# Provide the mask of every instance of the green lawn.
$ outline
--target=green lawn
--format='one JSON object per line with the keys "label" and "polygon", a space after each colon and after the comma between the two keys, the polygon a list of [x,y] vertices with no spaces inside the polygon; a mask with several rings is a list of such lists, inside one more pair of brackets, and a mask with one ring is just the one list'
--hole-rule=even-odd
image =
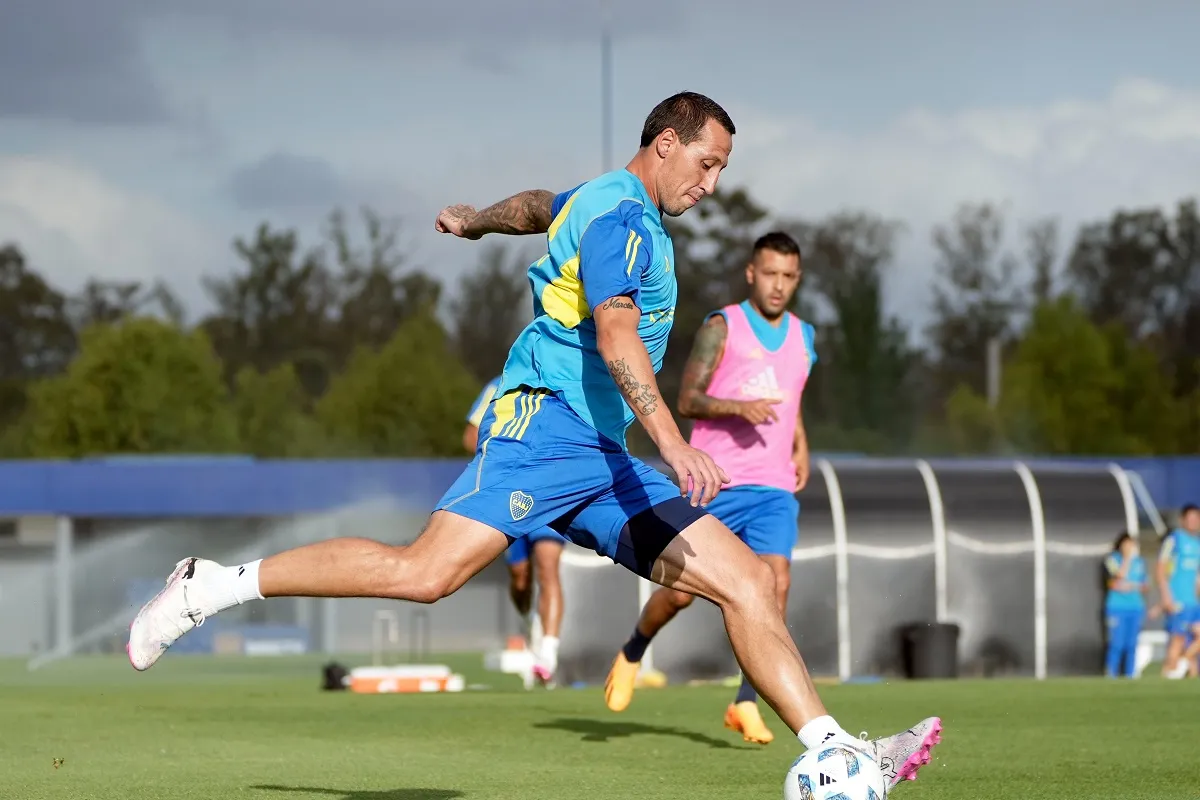
{"label": "green lawn", "polygon": [[[589,800],[779,798],[785,770],[801,749],[772,714],[768,718],[779,738],[769,747],[749,746],[720,726],[730,690],[714,687],[643,690],[621,716],[605,709],[600,689],[523,692],[510,677],[481,672],[477,656],[445,661],[491,689],[445,695],[363,696],[318,691],[320,658],[248,659],[167,655],[150,673],[135,674],[121,658],[80,658],[27,673],[21,663],[0,661],[0,797],[16,799],[157,800],[529,800],[583,798]],[[901,787],[891,797],[966,800],[993,798],[1169,799],[1200,798],[1196,767],[1200,725],[1200,682],[1151,680],[1115,683],[1096,680],[933,682],[823,687],[826,704],[850,732],[892,733],[931,713],[944,717],[944,739],[918,781]]]}

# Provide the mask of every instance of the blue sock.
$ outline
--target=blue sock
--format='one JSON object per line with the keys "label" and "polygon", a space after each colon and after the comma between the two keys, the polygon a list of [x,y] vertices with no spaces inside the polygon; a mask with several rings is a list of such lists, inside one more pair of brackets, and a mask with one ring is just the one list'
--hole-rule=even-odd
{"label": "blue sock", "polygon": [[640,661],[651,641],[651,639],[640,632],[636,626],[633,634],[624,646],[623,651],[625,658],[629,661],[635,663]]}
{"label": "blue sock", "polygon": [[735,703],[748,702],[756,702],[757,698],[756,691],[745,676],[743,675],[742,681],[735,699]]}

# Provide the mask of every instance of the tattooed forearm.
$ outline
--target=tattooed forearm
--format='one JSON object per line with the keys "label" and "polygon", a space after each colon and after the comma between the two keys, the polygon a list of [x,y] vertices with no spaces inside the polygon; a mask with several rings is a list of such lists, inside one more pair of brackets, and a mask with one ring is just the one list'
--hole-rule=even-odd
{"label": "tattooed forearm", "polygon": [[519,193],[479,211],[466,226],[468,236],[476,237],[491,233],[497,233],[515,235],[545,233],[550,225],[554,193],[544,190],[530,190]]}
{"label": "tattooed forearm", "polygon": [[644,416],[648,416],[654,413],[658,407],[658,397],[650,385],[639,381],[624,358],[608,361],[608,368],[615,382],[634,409]]}
{"label": "tattooed forearm", "polygon": [[713,316],[698,331],[691,353],[685,366],[678,406],[681,415],[695,419],[711,419],[730,416],[737,416],[741,405],[738,401],[715,398],[706,393],[717,365],[723,353],[727,330],[724,320],[721,316]]}

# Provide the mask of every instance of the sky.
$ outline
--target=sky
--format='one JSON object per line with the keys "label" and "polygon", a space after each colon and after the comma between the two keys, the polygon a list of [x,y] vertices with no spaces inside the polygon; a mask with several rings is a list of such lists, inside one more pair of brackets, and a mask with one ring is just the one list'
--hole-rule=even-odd
{"label": "sky", "polygon": [[614,166],[622,167],[635,150],[643,119],[656,102],[681,89],[705,92],[727,108],[739,130],[722,186],[744,186],[779,217],[817,218],[843,210],[869,210],[906,224],[886,287],[889,310],[917,323],[927,311],[934,256],[929,233],[963,202],[995,202],[1005,209],[1014,244],[1022,226],[1049,215],[1061,220],[1066,248],[1078,223],[1102,219],[1120,207],[1169,206],[1200,191],[1200,3],[1195,2],[1082,0],[944,0],[809,2],[781,0],[606,0],[386,0],[6,0],[0,14],[0,241],[18,243],[33,265],[63,289],[75,290],[88,278],[169,281],[194,319],[208,308],[200,277],[226,275],[239,267],[230,242],[264,222],[296,228],[313,245],[331,208],[368,206],[399,220],[414,262],[453,286],[476,262],[482,244],[437,235],[432,224],[439,208],[458,201],[482,206],[525,188],[566,189],[603,171],[599,32],[608,18],[614,37]]}

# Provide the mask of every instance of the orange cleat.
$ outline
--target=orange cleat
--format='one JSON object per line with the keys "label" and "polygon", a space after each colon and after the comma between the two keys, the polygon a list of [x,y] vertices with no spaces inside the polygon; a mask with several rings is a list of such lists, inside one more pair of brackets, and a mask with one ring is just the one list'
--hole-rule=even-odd
{"label": "orange cleat", "polygon": [[618,652],[606,680],[605,687],[605,694],[606,704],[611,711],[618,712],[623,711],[631,702],[639,670],[639,663],[628,661],[622,652]]}
{"label": "orange cleat", "polygon": [[769,744],[775,736],[767,727],[761,716],[757,703],[752,701],[746,701],[739,703],[731,703],[726,710],[724,720],[725,727],[742,734],[744,741],[762,744]]}

